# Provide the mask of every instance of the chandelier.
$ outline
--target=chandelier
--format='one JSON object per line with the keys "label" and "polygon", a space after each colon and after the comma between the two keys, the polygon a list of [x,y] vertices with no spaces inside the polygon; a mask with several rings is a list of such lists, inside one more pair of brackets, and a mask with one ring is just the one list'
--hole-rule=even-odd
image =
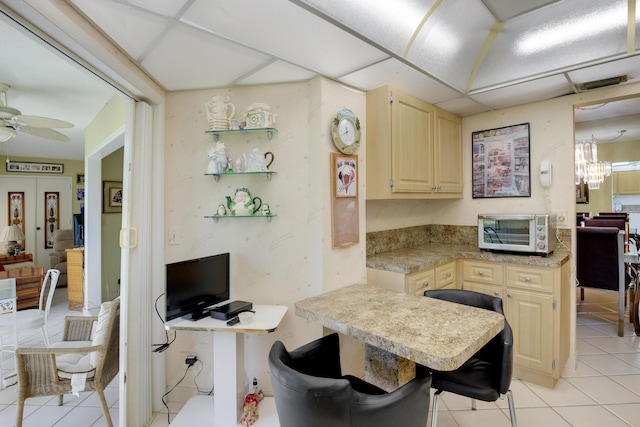
{"label": "chandelier", "polygon": [[588,189],[599,189],[605,177],[611,176],[611,163],[608,161],[598,161],[597,154],[597,146],[596,139],[592,136],[591,140],[576,141],[575,146],[575,161],[576,185],[579,185],[581,180],[588,185]]}

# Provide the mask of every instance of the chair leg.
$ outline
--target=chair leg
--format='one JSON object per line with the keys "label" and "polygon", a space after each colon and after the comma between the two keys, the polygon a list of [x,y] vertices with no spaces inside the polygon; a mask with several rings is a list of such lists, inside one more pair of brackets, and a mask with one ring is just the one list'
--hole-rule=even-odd
{"label": "chair leg", "polygon": [[99,397],[102,409],[105,419],[105,423],[106,423],[108,427],[113,427],[112,419],[111,419],[108,406],[106,400],[104,393],[104,391],[100,389],[96,390],[96,391]]}
{"label": "chair leg", "polygon": [[436,427],[437,423],[437,419],[439,395],[442,393],[442,390],[437,390],[434,394],[432,401],[433,401],[432,410],[432,412],[431,427]]}
{"label": "chair leg", "polygon": [[624,335],[624,310],[625,304],[624,306],[625,294],[627,294],[623,291],[621,292],[617,292],[619,293],[618,312],[618,336],[623,337]]}
{"label": "chair leg", "polygon": [[16,414],[16,427],[22,427],[23,412],[24,408],[24,403],[25,399],[19,398],[18,398]]}
{"label": "chair leg", "polygon": [[477,408],[476,399],[473,399],[472,397],[471,402],[471,408],[473,411],[477,410]]}
{"label": "chair leg", "polygon": [[517,427],[517,424],[515,410],[514,402],[511,389],[506,392],[508,403],[511,422],[511,426],[513,427]]}
{"label": "chair leg", "polygon": [[580,298],[582,302],[584,299],[584,288],[580,288]]}
{"label": "chair leg", "polygon": [[48,347],[50,346],[50,343],[47,331],[45,326],[44,325],[41,329],[41,333],[45,343],[45,346]]}

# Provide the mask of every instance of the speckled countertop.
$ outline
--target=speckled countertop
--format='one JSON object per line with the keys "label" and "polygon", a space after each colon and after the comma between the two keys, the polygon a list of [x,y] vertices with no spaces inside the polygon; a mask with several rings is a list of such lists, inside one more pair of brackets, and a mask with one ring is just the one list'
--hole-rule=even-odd
{"label": "speckled countertop", "polygon": [[368,344],[436,370],[455,370],[504,328],[504,317],[491,311],[424,297],[395,292],[372,285],[353,285],[297,302],[295,306],[297,315],[336,331],[359,339]]}
{"label": "speckled countertop", "polygon": [[480,251],[477,246],[458,244],[436,243],[429,243],[422,245],[402,248],[376,254],[367,257],[366,266],[370,268],[408,274],[428,269],[458,259],[466,259],[481,260],[542,267],[559,267],[570,259],[570,252],[558,250],[546,257],[540,256],[519,255],[484,252]]}

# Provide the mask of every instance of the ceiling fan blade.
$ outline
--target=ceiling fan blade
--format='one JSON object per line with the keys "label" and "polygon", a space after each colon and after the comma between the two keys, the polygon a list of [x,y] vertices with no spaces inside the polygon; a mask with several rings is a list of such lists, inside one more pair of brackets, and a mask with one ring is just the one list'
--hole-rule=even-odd
{"label": "ceiling fan blade", "polygon": [[71,123],[60,120],[44,117],[25,115],[15,115],[14,119],[30,127],[39,128],[71,128],[75,126]]}
{"label": "ceiling fan blade", "polygon": [[36,127],[26,126],[20,126],[19,131],[35,136],[44,138],[54,140],[65,142],[70,141],[69,137],[59,132],[52,129]]}

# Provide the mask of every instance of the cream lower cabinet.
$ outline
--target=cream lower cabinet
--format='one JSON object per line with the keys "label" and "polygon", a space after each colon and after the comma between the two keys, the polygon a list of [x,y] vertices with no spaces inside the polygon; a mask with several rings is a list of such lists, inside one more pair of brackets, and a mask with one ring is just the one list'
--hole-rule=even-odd
{"label": "cream lower cabinet", "polygon": [[514,336],[513,354],[514,364],[514,377],[552,388],[554,387],[568,358],[569,348],[569,299],[568,290],[562,290],[561,283],[569,283],[569,262],[560,268],[544,268],[479,261],[463,260],[463,288],[502,298],[506,318],[512,328]]}
{"label": "cream lower cabinet", "polygon": [[431,269],[425,270],[410,274],[406,274],[368,268],[367,271],[367,280],[368,284],[379,286],[399,292],[404,292],[422,296],[426,290],[456,288],[456,262],[452,261]]}

